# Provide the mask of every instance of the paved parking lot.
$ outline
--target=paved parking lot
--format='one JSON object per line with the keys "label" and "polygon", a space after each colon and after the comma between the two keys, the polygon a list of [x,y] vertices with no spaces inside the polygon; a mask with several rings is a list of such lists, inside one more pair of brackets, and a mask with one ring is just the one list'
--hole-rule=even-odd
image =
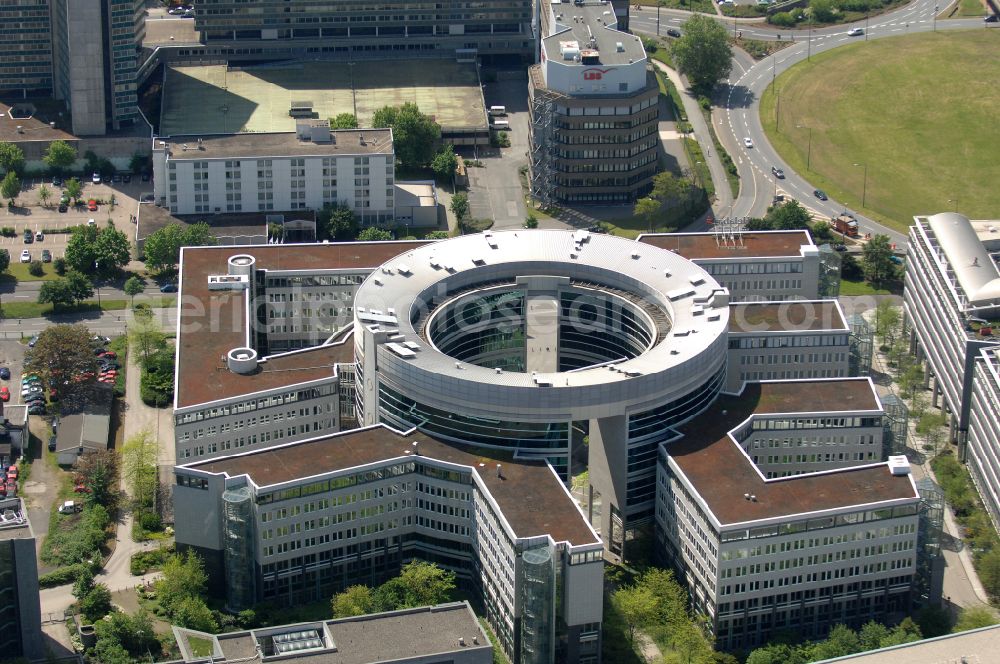
{"label": "paved parking lot", "polygon": [[0,386],[10,389],[11,397],[8,403],[14,405],[23,403],[20,393],[21,387],[20,379],[22,372],[25,351],[28,347],[16,340],[0,340],[0,367],[8,367],[12,377],[8,380],[0,380]]}
{"label": "paved parking lot", "polygon": [[144,183],[136,176],[130,183],[106,183],[95,185],[89,182],[83,182],[82,202],[91,199],[108,201],[114,196],[117,205],[99,205],[97,211],[91,212],[85,206],[71,207],[64,213],[58,212],[58,202],[65,189],[53,185],[50,178],[43,181],[50,192],[48,206],[42,206],[38,196],[43,180],[36,178],[23,181],[22,192],[17,200],[18,206],[12,210],[5,208],[0,216],[0,227],[14,227],[16,233],[15,237],[0,237],[0,247],[9,250],[12,262],[18,260],[22,250],[30,250],[33,259],[40,259],[42,249],[50,249],[53,259],[64,256],[69,234],[46,234],[41,242],[23,243],[24,230],[31,230],[33,234],[44,229],[64,228],[84,224],[92,217],[100,226],[112,222],[132,238],[134,234],[131,218],[136,212],[138,198],[144,193],[151,192],[151,182]]}

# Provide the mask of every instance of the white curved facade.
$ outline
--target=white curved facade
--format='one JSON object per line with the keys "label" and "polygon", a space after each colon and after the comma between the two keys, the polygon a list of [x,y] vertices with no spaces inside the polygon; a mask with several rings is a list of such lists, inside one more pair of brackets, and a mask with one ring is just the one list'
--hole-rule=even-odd
{"label": "white curved facade", "polygon": [[729,294],[704,269],[672,252],[608,236],[578,232],[538,230],[470,235],[414,249],[384,264],[360,286],[354,302],[359,420],[365,424],[385,422],[401,427],[413,426],[439,437],[471,445],[510,449],[521,457],[546,458],[565,479],[575,450],[589,433],[590,482],[612,507],[601,514],[610,529],[611,513],[638,520],[652,515],[657,445],[673,436],[671,428],[696,414],[713,401],[725,378]]}

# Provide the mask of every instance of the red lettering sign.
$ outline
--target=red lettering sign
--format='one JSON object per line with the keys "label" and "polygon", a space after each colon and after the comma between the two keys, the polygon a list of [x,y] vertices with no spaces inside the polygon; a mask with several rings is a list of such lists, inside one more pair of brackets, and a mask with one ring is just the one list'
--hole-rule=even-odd
{"label": "red lettering sign", "polygon": [[603,75],[612,70],[589,69],[583,70],[583,80],[601,80]]}

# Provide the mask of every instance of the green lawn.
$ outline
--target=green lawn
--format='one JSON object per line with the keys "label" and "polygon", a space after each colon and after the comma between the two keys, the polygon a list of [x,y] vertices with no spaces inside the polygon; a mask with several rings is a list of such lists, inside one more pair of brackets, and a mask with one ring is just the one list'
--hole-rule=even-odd
{"label": "green lawn", "polygon": [[949,16],[953,18],[964,17],[974,17],[985,16],[986,12],[983,2],[980,0],[959,0],[954,10]]}
{"label": "green lawn", "polygon": [[[7,301],[0,304],[0,318],[34,318],[48,316],[54,314],[106,311],[121,311],[127,309],[130,304],[128,300],[102,298],[99,307],[96,299],[88,300],[78,305],[69,307],[62,306],[54,310],[52,304],[41,304],[34,302]],[[155,297],[141,297],[140,300],[155,308],[162,307],[172,307],[176,305],[176,296],[159,296]]]}
{"label": "green lawn", "polygon": [[858,43],[819,54],[786,72],[765,92],[761,101],[762,120],[770,141],[791,166],[836,199],[859,211],[866,186],[864,213],[902,231],[911,223],[914,215],[956,210],[973,218],[993,218],[996,214],[996,184],[1000,178],[1000,168],[994,136],[1000,99],[1000,31],[982,30],[957,33],[926,33]]}
{"label": "green lawn", "polygon": [[[29,281],[52,280],[58,277],[53,268],[51,263],[43,264],[43,276],[39,277],[29,274],[28,270],[29,264],[17,262],[20,252],[11,252],[11,262],[6,272],[0,275],[0,281]],[[33,258],[40,259],[40,251],[32,251]]]}
{"label": "green lawn", "polygon": [[876,288],[867,282],[863,281],[850,281],[841,279],[840,288],[840,296],[847,296],[878,295],[886,295],[893,294],[891,290],[883,288]]}

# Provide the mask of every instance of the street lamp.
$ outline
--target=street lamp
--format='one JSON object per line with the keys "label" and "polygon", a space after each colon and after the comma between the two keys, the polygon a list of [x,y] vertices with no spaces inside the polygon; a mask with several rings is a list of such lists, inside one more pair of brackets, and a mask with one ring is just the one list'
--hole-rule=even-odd
{"label": "street lamp", "polygon": [[867,175],[868,170],[867,163],[864,164],[856,163],[853,165],[856,167],[863,166],[864,170],[863,181],[862,208],[866,206]]}
{"label": "street lamp", "polygon": [[865,37],[865,41],[867,42],[869,38],[869,20],[870,16],[868,12],[866,12],[866,20]]}
{"label": "street lamp", "polygon": [[811,15],[808,23],[809,27],[809,35],[807,47],[808,51],[807,56],[807,60],[811,60],[811,45],[812,37],[813,21]]}
{"label": "street lamp", "polygon": [[656,33],[659,38],[660,34],[660,10],[664,0],[657,0],[657,15],[656,19],[657,23]]}
{"label": "street lamp", "polygon": [[935,5],[934,7],[933,26],[933,31],[936,32],[936,21],[939,9],[939,5]]}
{"label": "street lamp", "polygon": [[[811,170],[810,163],[811,165],[811,145],[812,129],[810,126],[808,129],[807,162],[807,170]],[[807,128],[800,125],[796,125],[796,128],[800,129],[803,128]]]}
{"label": "street lamp", "polygon": [[958,209],[959,201],[957,197],[953,199],[948,199],[947,203],[954,203],[954,208],[957,213],[960,210]]}

